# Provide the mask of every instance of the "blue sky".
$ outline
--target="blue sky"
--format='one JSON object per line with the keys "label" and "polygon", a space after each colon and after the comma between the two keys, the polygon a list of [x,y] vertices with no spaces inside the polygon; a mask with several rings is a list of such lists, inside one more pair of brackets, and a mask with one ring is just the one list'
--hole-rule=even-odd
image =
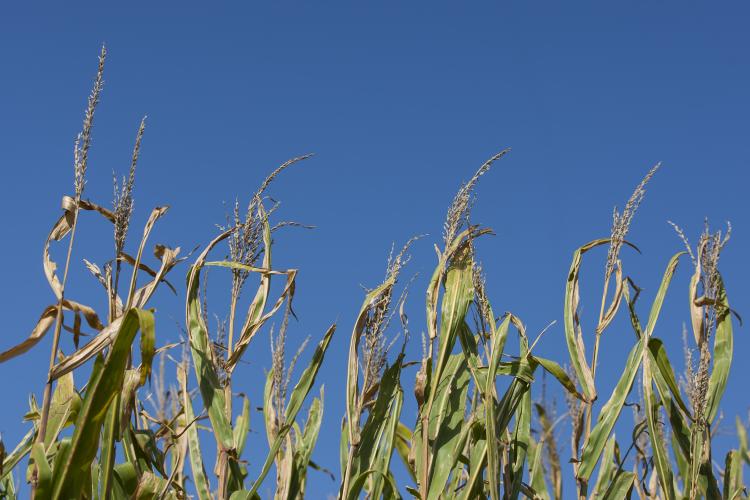
{"label": "blue sky", "polygon": [[[4,176],[4,282],[0,297],[5,327],[0,342],[3,349],[21,341],[53,298],[41,270],[42,244],[58,214],[61,196],[72,191],[72,149],[102,41],[109,49],[105,88],[96,121],[86,195],[102,203],[110,203],[112,170],[125,172],[140,117],[149,115],[136,186],[136,214],[130,249],[152,206],[171,205],[151,240],[188,249],[208,242],[235,197],[245,202],[267,173],[289,157],[314,151],[315,157],[280,176],[269,193],[282,202],[278,217],[316,225],[315,231],[291,230],[279,235],[275,256],[278,266],[300,268],[291,343],[319,338],[333,320],[340,325],[319,380],[326,385],[326,416],[314,460],[338,473],[338,443],[347,342],[365,287],[379,283],[390,247],[416,234],[429,234],[414,245],[407,275],[416,274],[407,309],[414,334],[424,329],[423,306],[425,283],[432,270],[446,208],[459,185],[487,158],[504,147],[514,148],[480,183],[473,219],[496,230],[478,244],[494,308],[516,312],[534,334],[557,319],[538,347],[540,355],[566,360],[561,321],[565,278],[574,248],[609,232],[613,205],[622,206],[641,177],[656,161],[663,161],[629,234],[644,254],[623,251],[625,272],[644,288],[642,308],[650,303],[668,260],[682,245],[666,221],[678,222],[695,242],[706,216],[716,228],[731,220],[735,232],[721,262],[731,303],[741,314],[750,310],[748,181],[750,89],[748,6],[737,2],[703,7],[697,3],[488,3],[342,3],[284,2],[277,4],[133,3],[120,6],[41,4],[24,6],[17,2],[0,6],[0,147]],[[41,394],[51,342],[47,339],[30,353],[0,366],[5,399],[0,428],[6,447],[15,445],[29,425],[21,421],[29,393]],[[68,290],[73,298],[98,305],[100,291],[80,262],[84,257],[102,262],[112,256],[108,227],[89,217],[79,233]],[[655,333],[667,341],[673,360],[681,360],[681,324],[688,319],[687,286],[690,270],[686,259],[679,269]],[[611,388],[634,339],[624,320],[608,330],[603,342],[601,385]],[[268,368],[268,334],[260,335],[237,384],[258,405],[263,371]],[[735,363],[724,404],[726,432],[721,446],[731,444],[734,415],[747,413],[744,365]],[[162,291],[156,302],[159,345],[178,338],[183,299]],[[583,314],[595,314],[605,251],[584,262]],[[744,328],[735,327],[735,360],[746,359],[750,345]],[[331,480],[312,472],[310,489],[321,497],[336,490]],[[259,413],[254,416],[256,450],[265,448]],[[404,421],[413,422],[414,405],[408,389]],[[414,337],[408,350],[413,358],[420,354],[420,342]],[[185,267],[173,271],[173,281],[182,286]],[[257,465],[260,454],[246,457]]]}

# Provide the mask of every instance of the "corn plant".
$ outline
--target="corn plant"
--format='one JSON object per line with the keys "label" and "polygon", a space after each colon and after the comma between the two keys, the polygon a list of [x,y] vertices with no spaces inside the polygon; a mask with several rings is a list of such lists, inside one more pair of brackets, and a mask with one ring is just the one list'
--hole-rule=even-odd
{"label": "corn plant", "polygon": [[[332,324],[316,348],[311,360],[286,398],[293,366],[284,366],[285,334],[294,294],[296,270],[276,270],[271,267],[272,232],[293,222],[271,226],[270,216],[277,206],[267,207],[263,193],[277,174],[307,156],[290,160],[276,169],[253,195],[244,220],[236,207],[231,223],[200,253],[188,271],[186,302],[186,348],[180,361],[168,354],[178,343],[156,348],[154,312],[145,307],[160,285],[177,290],[165,277],[182,260],[179,249],[156,244],[154,254],[161,264],[156,270],[144,262],[147,241],[157,221],[167,212],[167,207],[157,207],[151,213],[134,257],[125,250],[134,203],[135,174],[145,128],[145,120],[140,123],[127,177],[120,182],[115,178],[112,210],[83,198],[95,110],[101,96],[106,52],[103,47],[93,88],[84,117],[83,129],[74,146],[74,195],[63,197],[63,214],[56,220],[44,247],[44,271],[57,302],[46,307],[28,339],[0,354],[1,363],[33,348],[51,328],[53,332],[51,360],[40,409],[32,395],[27,417],[33,428],[10,454],[1,449],[0,496],[11,499],[18,496],[11,472],[29,455],[26,477],[34,498],[187,498],[192,490],[200,498],[258,498],[257,491],[274,462],[277,466],[277,498],[296,498],[304,495],[306,476],[323,415],[323,392],[312,402],[304,428],[296,419],[313,384],[336,327]],[[264,403],[270,449],[258,479],[246,486],[247,470],[241,458],[250,426],[249,398],[243,396],[239,415],[233,413],[232,373],[256,334],[283,306],[285,314]],[[113,225],[114,257],[101,266],[84,259],[85,268],[102,285],[108,304],[106,316],[101,317],[91,307],[70,298],[65,288],[78,219],[82,211],[100,214]],[[201,301],[200,279],[210,267],[229,269],[232,279],[228,337],[209,334],[205,301]],[[204,468],[198,425],[207,415],[217,445],[216,480],[211,482]],[[241,292],[250,275],[259,277],[259,284],[235,336],[235,320]],[[52,244],[69,238],[62,279],[49,250]],[[203,405],[196,415],[189,385],[189,367],[192,363]],[[83,389],[75,388],[74,371],[93,359],[92,373]],[[207,255],[223,240],[229,240],[229,258],[210,262]],[[164,355],[175,361],[177,388],[167,389]],[[151,379],[153,358],[161,352],[160,374],[147,393],[145,384]],[[270,297],[272,277],[284,277],[283,291],[274,300]],[[71,333],[72,353],[62,354],[63,331]],[[125,295],[121,295],[121,276],[128,265],[132,269]],[[140,332],[139,357],[131,349],[136,333]],[[95,332],[85,332],[83,321]],[[82,346],[80,338],[92,337]],[[189,461],[191,474],[184,468]]]}
{"label": "corn plant", "polygon": [[[733,324],[740,320],[731,307],[718,264],[731,232],[704,230],[693,247],[679,226],[672,224],[685,247],[670,258],[645,318],[638,313],[642,290],[623,265],[622,248],[636,246],[627,240],[630,226],[659,164],[648,172],[620,212],[615,210],[610,234],[576,248],[564,284],[562,327],[568,354],[563,361],[539,357],[534,350],[546,330],[532,337],[520,317],[492,304],[478,255],[482,237],[493,232],[471,222],[471,208],[478,180],[509,152],[504,150],[488,159],[458,191],[447,210],[436,266],[426,288],[422,357],[407,362],[407,348],[411,338],[405,307],[409,285],[397,294],[415,237],[389,257],[383,282],[366,292],[350,335],[339,448],[340,470],[338,498],[401,498],[404,493],[423,500],[490,498],[494,500],[586,498],[747,499],[742,467],[750,462],[746,422],[736,418],[738,447],[717,458],[713,445],[733,355]],[[290,159],[271,172],[241,210],[237,201],[220,232],[196,256],[180,257],[180,249],[155,244],[156,267],[145,263],[148,239],[167,207],[153,208],[135,252],[127,250],[137,169],[146,122],[139,124],[127,175],[115,183],[111,209],[84,198],[95,111],[101,95],[106,52],[103,48],[75,148],[73,194],[63,196],[62,209],[44,244],[43,268],[54,297],[26,340],[0,354],[0,363],[25,353],[52,330],[50,361],[40,407],[34,395],[29,400],[29,431],[13,450],[0,441],[0,498],[19,498],[13,470],[23,471],[33,498],[259,499],[264,483],[278,500],[306,497],[309,469],[323,469],[313,458],[324,417],[324,389],[307,403],[337,326],[328,327],[294,384],[293,379],[307,339],[288,360],[288,334],[293,325],[297,270],[276,267],[272,259],[275,231],[296,223],[271,221],[278,206],[266,194],[275,178],[310,155]],[[98,214],[112,224],[114,248],[110,261],[82,263],[105,293],[107,312],[101,315],[66,290],[79,215]],[[677,373],[668,353],[670,334],[656,327],[679,262],[689,260],[691,268],[686,314],[692,335],[685,333],[685,371]],[[188,257],[183,342],[157,346],[154,311],[147,306],[158,289],[179,293],[166,276]],[[610,395],[597,378],[601,341],[619,313],[628,315],[633,343]],[[233,375],[262,331],[271,331],[271,363],[262,392],[243,392]],[[599,307],[592,331],[584,331],[580,293],[583,258],[607,247]],[[208,271],[228,273],[227,311],[209,328]],[[261,401],[267,451],[247,450],[252,397]],[[549,380],[564,396],[567,410],[560,413],[547,394]],[[68,238],[61,276],[50,247]],[[617,436],[614,429],[626,426],[625,407],[634,409],[631,435]],[[86,383],[77,387],[75,378],[85,364],[92,370]],[[417,406],[414,420],[402,410],[412,395]],[[215,462],[209,467],[206,446],[216,446]],[[569,448],[560,443],[558,434],[569,431]],[[412,383],[408,369],[417,366]]]}
{"label": "corn plant", "polygon": [[[143,120],[137,133],[128,175],[119,186],[115,180],[115,195],[112,210],[83,198],[95,112],[103,87],[103,75],[106,52],[102,47],[97,73],[84,116],[83,127],[75,143],[73,196],[64,196],[62,202],[63,213],[55,222],[44,245],[44,271],[56,302],[45,309],[28,339],[0,354],[0,361],[5,361],[32,349],[52,328],[53,336],[50,362],[40,409],[32,396],[27,417],[33,427],[19,446],[4,460],[2,472],[6,495],[13,496],[15,488],[9,473],[26,454],[30,455],[27,478],[31,485],[32,496],[39,498],[100,498],[127,491],[147,492],[156,488],[154,474],[157,433],[133,420],[138,404],[136,392],[150,378],[152,361],[156,351],[153,313],[145,308],[161,284],[174,288],[165,277],[180,261],[178,249],[156,244],[154,254],[161,264],[156,270],[143,262],[146,244],[155,224],[167,211],[167,207],[157,207],[151,213],[134,257],[124,250],[134,204],[132,196],[136,171],[145,125]],[[71,266],[71,256],[79,217],[83,212],[98,213],[114,226],[114,256],[102,266],[84,260],[86,268],[102,286],[107,299],[108,309],[103,322],[93,308],[70,298],[65,286]],[[50,246],[67,238],[68,242],[62,277],[57,275],[58,265],[51,257]],[[92,372],[84,390],[75,389],[74,370],[93,358]],[[61,348],[63,331],[72,333],[73,350],[66,356]],[[129,284],[122,296],[119,283],[125,265],[132,268]],[[140,330],[140,364],[136,367],[131,345]],[[120,443],[127,462],[115,465],[115,442]],[[63,429],[73,425],[72,436],[63,437]],[[82,336],[92,337],[84,346],[79,345]],[[145,283],[137,284],[142,274],[148,277]],[[83,328],[84,320],[93,333],[86,333]]]}
{"label": "corn plant", "polygon": [[[717,265],[729,234],[704,232],[694,253],[679,227],[687,248],[670,259],[645,324],[640,321],[635,305],[641,290],[624,272],[620,252],[623,246],[635,247],[625,239],[634,215],[644,197],[647,184],[660,167],[651,168],[620,213],[615,211],[611,236],[591,241],[575,251],[567,278],[563,315],[570,370],[554,361],[535,356],[523,322],[509,311],[497,317],[487,296],[485,282],[473,248],[477,238],[491,231],[469,223],[470,200],[475,183],[505,151],[489,159],[457,193],[446,217],[443,249],[438,249],[438,264],[427,288],[425,352],[413,387],[419,415],[412,429],[399,420],[403,393],[400,379],[404,350],[386,370],[382,354],[374,372],[367,356],[371,338],[382,338],[381,321],[387,315],[400,261],[389,272],[384,283],[367,293],[350,342],[346,416],[342,433],[342,498],[357,498],[364,490],[369,498],[395,498],[401,495],[388,460],[394,449],[401,457],[414,484],[405,488],[413,496],[424,499],[453,498],[606,498],[743,498],[742,461],[748,461],[745,426],[738,420],[741,449],[728,452],[723,472],[712,464],[710,440],[732,357],[732,317]],[[695,270],[691,281],[689,310],[700,360],[696,369],[687,375],[688,405],[679,387],[663,341],[654,334],[661,307],[680,258],[689,253]],[[600,340],[623,304],[627,306],[635,342],[612,394],[597,412],[596,369]],[[584,255],[594,248],[608,246],[601,302],[589,361],[579,315],[579,276]],[[570,409],[558,418],[544,401],[534,403],[530,391],[540,371],[560,383]],[[613,431],[636,384],[642,397],[631,444],[623,454]],[[564,495],[561,463],[554,430],[564,419],[570,420],[574,488]],[[515,356],[504,353],[509,330],[518,334],[520,350]],[[635,447],[636,459],[631,470],[626,459]],[[672,456],[668,452],[666,435],[671,436]],[[467,319],[473,309],[473,327]],[[714,337],[713,351],[707,344]]]}

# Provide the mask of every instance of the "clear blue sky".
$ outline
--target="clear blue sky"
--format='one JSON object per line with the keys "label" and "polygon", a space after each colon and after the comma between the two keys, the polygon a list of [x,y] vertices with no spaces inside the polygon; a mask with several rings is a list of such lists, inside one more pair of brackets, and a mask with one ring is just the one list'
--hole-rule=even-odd
{"label": "clear blue sky", "polygon": [[[417,335],[424,327],[424,286],[435,262],[432,244],[439,241],[445,210],[458,186],[490,155],[509,145],[514,150],[481,180],[473,219],[496,230],[478,245],[495,309],[515,311],[534,333],[558,319],[538,348],[541,355],[566,360],[561,320],[564,280],[575,247],[608,233],[613,205],[622,206],[643,174],[658,160],[665,164],[650,185],[629,237],[644,253],[624,252],[625,270],[644,290],[642,307],[650,303],[668,258],[682,247],[666,220],[675,220],[695,241],[706,216],[717,227],[731,219],[735,232],[721,262],[732,306],[747,316],[750,309],[748,175],[750,96],[750,10],[746,4],[727,2],[708,7],[689,2],[569,3],[379,3],[282,2],[269,8],[247,2],[226,6],[188,3],[132,3],[116,7],[97,4],[23,6],[16,1],[0,6],[0,148],[2,152],[4,224],[1,349],[21,341],[53,298],[42,273],[42,244],[58,213],[61,196],[72,191],[72,149],[102,41],[110,48],[105,89],[97,116],[86,195],[105,204],[111,200],[111,171],[125,172],[140,116],[149,115],[136,188],[136,211],[131,248],[151,207],[165,203],[172,207],[151,240],[189,249],[210,240],[235,196],[245,201],[268,172],[289,157],[313,151],[316,157],[283,175],[270,191],[283,202],[278,217],[316,225],[316,231],[288,231],[278,237],[277,265],[300,268],[291,343],[321,336],[330,321],[340,324],[320,377],[327,394],[324,428],[313,459],[338,473],[338,443],[347,343],[364,285],[377,285],[392,241],[398,245],[414,234],[430,233],[415,245],[407,273],[419,273],[409,299],[410,326]],[[47,338],[34,351],[0,366],[3,394],[0,430],[7,447],[14,447],[29,425],[21,422],[29,393],[41,394],[51,342]],[[96,221],[82,225],[68,289],[73,298],[97,305],[100,291],[82,267],[81,258],[104,262],[112,252],[108,227]],[[681,360],[681,324],[688,319],[687,286],[690,269],[683,261],[655,333],[667,341],[673,360]],[[745,328],[735,329],[735,364],[724,402],[726,433],[722,446],[731,443],[734,415],[748,413],[745,365],[750,346]],[[611,387],[634,337],[622,320],[607,332],[603,347],[602,387]],[[269,364],[267,333],[262,333],[237,384],[259,406],[261,376]],[[183,300],[163,291],[156,301],[159,345],[177,338]],[[583,315],[597,311],[603,252],[586,261]],[[312,471],[310,491],[321,497],[336,490],[330,479]],[[253,414],[254,450],[266,450],[260,414]],[[414,420],[413,398],[408,390],[404,422]],[[182,286],[185,267],[173,271],[173,282]],[[422,348],[415,337],[408,351],[416,357]],[[256,466],[262,458],[258,452],[245,456]]]}

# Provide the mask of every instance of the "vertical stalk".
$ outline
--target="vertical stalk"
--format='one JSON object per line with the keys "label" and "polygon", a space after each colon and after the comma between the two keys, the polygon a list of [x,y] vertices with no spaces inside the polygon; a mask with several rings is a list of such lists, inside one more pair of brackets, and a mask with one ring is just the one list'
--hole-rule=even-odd
{"label": "vertical stalk", "polygon": [[[595,336],[595,341],[593,350],[591,367],[592,371],[592,380],[595,381],[596,370],[597,366],[599,349],[601,334],[598,327],[602,322],[604,317],[606,300],[611,276],[607,276],[603,287],[603,291],[601,299],[600,311]],[[583,442],[586,443],[590,434],[593,414],[593,402],[587,402],[585,409],[585,421]],[[587,494],[587,483],[579,480],[579,499],[585,499]]]}
{"label": "vertical stalk", "polygon": [[[57,304],[57,311],[53,336],[53,341],[50,358],[47,381],[44,388],[42,410],[36,443],[44,443],[49,415],[51,400],[52,385],[53,381],[51,376],[56,360],[62,326],[63,314],[63,307],[65,288],[75,237],[79,210],[80,194],[75,197],[75,204],[70,239],[68,247],[61,285],[60,297]],[[32,498],[34,498],[36,491],[36,470],[35,468],[32,484]]]}
{"label": "vertical stalk", "polygon": [[[595,335],[595,340],[592,357],[592,379],[595,381],[601,333],[597,328]],[[604,284],[598,322],[597,326],[602,323],[604,315],[606,298],[608,293],[608,288],[611,277],[608,277]],[[584,442],[589,437],[591,426],[593,405],[593,401],[587,404],[586,423],[584,437]]]}
{"label": "vertical stalk", "polygon": [[[220,447],[218,451],[217,463],[218,475],[218,498],[226,498],[228,482],[227,477],[229,470],[229,459],[228,452]],[[233,353],[234,335],[234,327],[237,303],[239,294],[237,286],[233,278],[232,294],[231,296],[227,343],[227,350],[226,361],[230,359]],[[232,422],[232,399],[231,370],[228,365],[225,370],[226,377],[224,382],[225,414],[230,426]]]}

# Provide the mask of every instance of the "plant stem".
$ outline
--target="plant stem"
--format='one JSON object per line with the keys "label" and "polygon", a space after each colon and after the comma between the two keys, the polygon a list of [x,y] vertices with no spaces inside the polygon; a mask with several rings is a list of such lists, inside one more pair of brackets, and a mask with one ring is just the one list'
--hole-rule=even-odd
{"label": "plant stem", "polygon": [[[75,206],[73,214],[73,220],[71,228],[71,234],[67,252],[61,287],[60,296],[57,306],[57,310],[53,338],[53,343],[50,358],[47,381],[44,388],[42,410],[37,438],[37,443],[44,443],[49,415],[51,400],[52,385],[53,381],[51,376],[56,360],[62,326],[63,316],[63,307],[65,286],[69,269],[73,246],[75,238],[79,209],[80,194],[75,199]],[[36,492],[36,471],[35,469],[32,485],[32,499]]]}
{"label": "plant stem", "polygon": [[[229,458],[227,451],[220,448],[217,459],[218,479],[219,486],[218,493],[218,498],[226,498],[227,478],[229,470],[229,466],[228,462]],[[228,362],[233,353],[233,338],[236,309],[238,298],[238,293],[237,288],[233,285],[231,297],[227,344],[227,353],[226,358]],[[232,421],[232,397],[231,374],[231,370],[228,365],[225,370],[226,376],[224,382],[225,414],[230,426]]]}
{"label": "plant stem", "polygon": [[[595,381],[596,370],[597,366],[601,333],[599,329],[604,317],[605,307],[609,284],[611,276],[608,275],[604,283],[601,301],[599,317],[595,334],[595,341],[593,350],[591,367],[592,373],[592,380]],[[585,417],[584,438],[583,442],[586,443],[590,434],[593,414],[593,402],[587,402],[585,410]],[[579,498],[585,499],[587,492],[587,483],[579,480]]]}

